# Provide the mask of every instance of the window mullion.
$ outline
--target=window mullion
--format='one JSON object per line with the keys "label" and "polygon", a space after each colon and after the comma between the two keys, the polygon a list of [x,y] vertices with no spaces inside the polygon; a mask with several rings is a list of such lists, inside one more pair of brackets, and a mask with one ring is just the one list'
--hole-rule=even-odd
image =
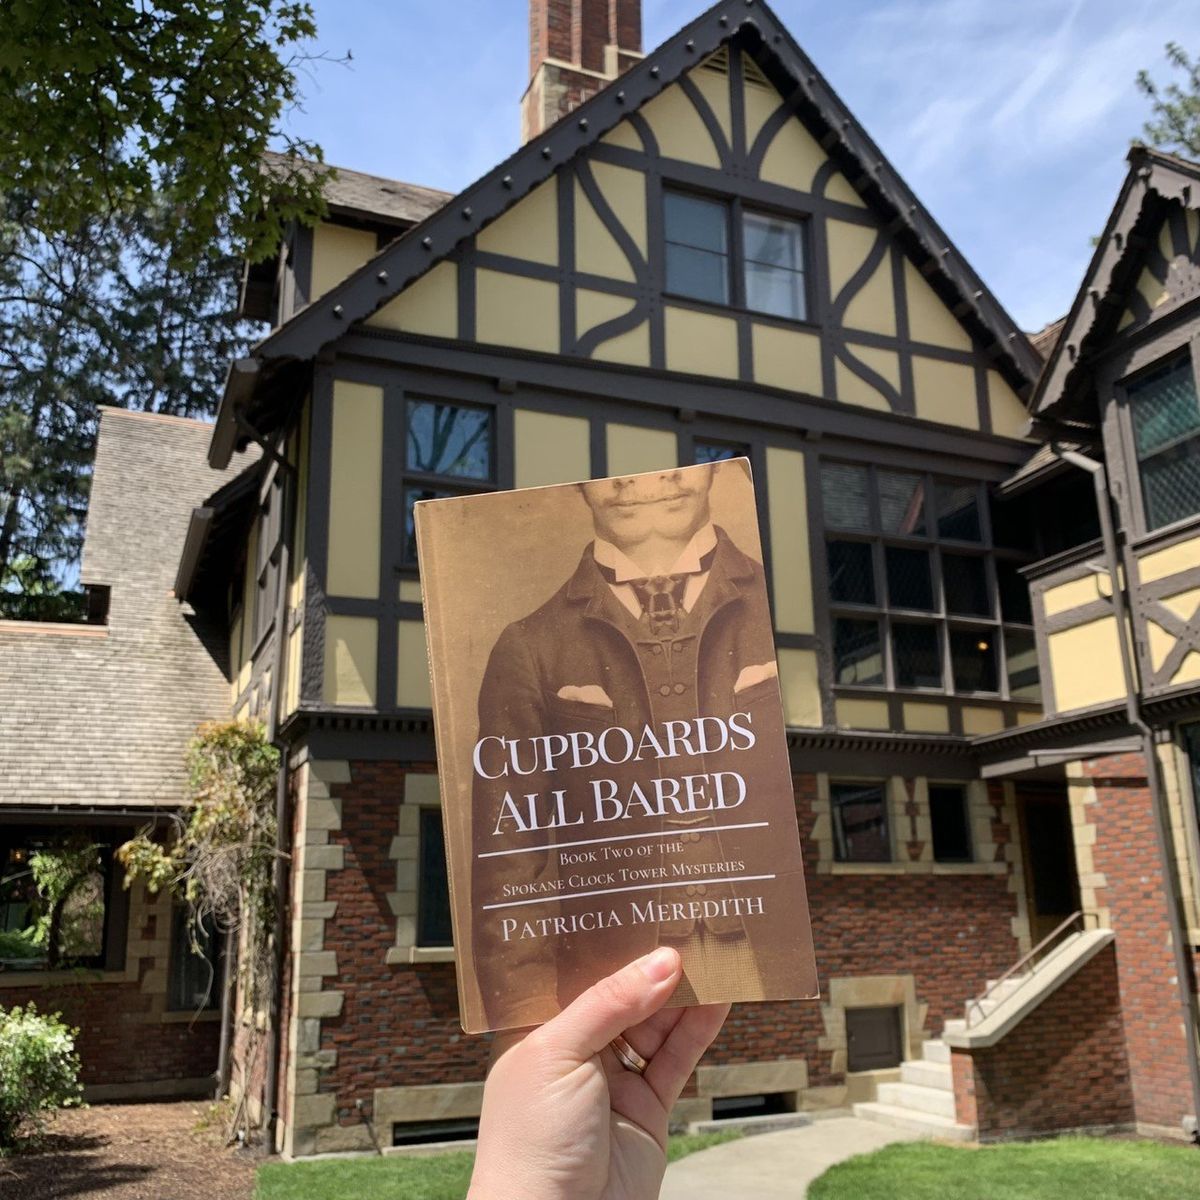
{"label": "window mullion", "polygon": [[728,232],[730,252],[731,296],[734,307],[742,308],[746,306],[744,233],[743,220],[743,210],[740,197],[734,196],[730,203],[728,220],[730,225]]}

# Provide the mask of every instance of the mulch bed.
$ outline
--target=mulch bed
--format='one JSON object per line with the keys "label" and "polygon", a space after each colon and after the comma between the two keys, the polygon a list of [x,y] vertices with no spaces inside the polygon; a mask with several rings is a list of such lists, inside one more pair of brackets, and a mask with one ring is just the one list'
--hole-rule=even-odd
{"label": "mulch bed", "polygon": [[208,1120],[209,1105],[197,1101],[145,1104],[108,1104],[60,1113],[39,1147],[0,1160],[0,1195],[6,1200],[71,1200],[79,1196],[107,1200],[252,1200],[258,1153],[224,1147],[223,1120]]}

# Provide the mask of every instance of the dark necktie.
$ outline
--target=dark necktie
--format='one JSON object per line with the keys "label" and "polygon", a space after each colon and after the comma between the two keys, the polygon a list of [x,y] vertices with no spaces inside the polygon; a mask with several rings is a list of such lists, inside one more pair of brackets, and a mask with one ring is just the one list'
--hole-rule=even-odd
{"label": "dark necktie", "polygon": [[[682,604],[688,581],[694,574],[702,574],[710,571],[715,554],[715,547],[699,560],[698,572],[661,575],[623,580],[632,588],[648,620],[651,634],[658,635],[678,632],[683,609]],[[616,575],[612,568],[596,563],[600,573],[611,584],[617,583]]]}

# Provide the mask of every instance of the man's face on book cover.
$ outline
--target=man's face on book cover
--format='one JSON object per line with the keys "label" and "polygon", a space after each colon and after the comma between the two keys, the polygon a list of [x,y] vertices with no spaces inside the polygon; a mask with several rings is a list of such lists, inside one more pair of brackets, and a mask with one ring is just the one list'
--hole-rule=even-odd
{"label": "man's face on book cover", "polygon": [[581,484],[583,496],[592,513],[596,535],[627,554],[648,539],[687,540],[710,520],[709,499],[713,478],[712,465],[594,481]]}

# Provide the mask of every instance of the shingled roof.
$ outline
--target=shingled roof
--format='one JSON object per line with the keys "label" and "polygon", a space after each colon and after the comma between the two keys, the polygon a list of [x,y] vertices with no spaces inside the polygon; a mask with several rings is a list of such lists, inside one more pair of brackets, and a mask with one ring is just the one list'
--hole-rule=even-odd
{"label": "shingled roof", "polygon": [[223,629],[176,600],[171,590],[191,509],[223,483],[251,466],[256,454],[237,454],[226,471],[216,472],[207,466],[206,450],[213,426],[205,422],[104,408],[101,417],[81,575],[84,584],[109,586],[111,599],[107,626],[0,622],[0,805],[40,811],[61,806],[142,810],[179,805],[185,790],[184,749],[199,722],[228,716],[227,639]]}
{"label": "shingled roof", "polygon": [[[452,193],[339,167],[333,165],[332,172],[323,189],[323,195],[332,216],[343,215],[370,221],[380,221],[408,226],[415,225],[437,211],[452,197]],[[268,172],[289,169],[297,165],[305,171],[318,169],[317,163],[268,151],[264,156],[264,165]]]}

